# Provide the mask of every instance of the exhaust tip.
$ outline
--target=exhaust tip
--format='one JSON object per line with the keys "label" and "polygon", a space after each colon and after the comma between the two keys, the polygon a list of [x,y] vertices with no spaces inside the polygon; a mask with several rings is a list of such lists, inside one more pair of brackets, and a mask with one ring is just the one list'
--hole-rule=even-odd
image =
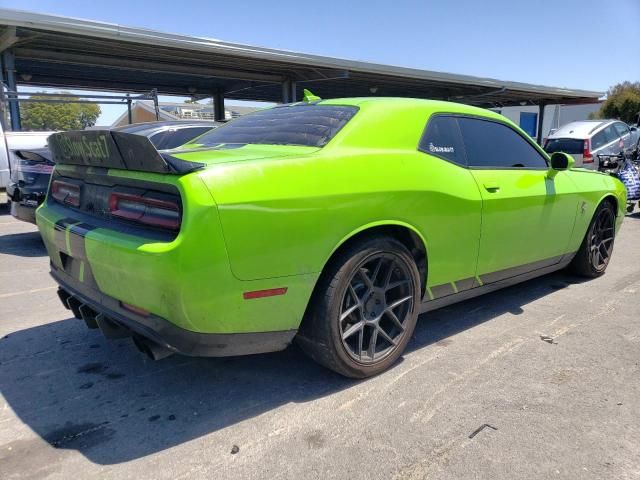
{"label": "exhaust tip", "polygon": [[70,310],[71,309],[68,303],[68,299],[72,296],[68,292],[60,287],[59,287],[57,291],[58,296],[65,308]]}
{"label": "exhaust tip", "polygon": [[89,329],[95,329],[99,328],[96,319],[98,313],[93,310],[92,308],[85,304],[79,306],[79,311],[83,320],[84,320],[86,324]]}
{"label": "exhaust tip", "polygon": [[67,308],[71,310],[75,318],[80,319],[82,319],[82,315],[80,311],[80,306],[83,304],[78,299],[70,295],[69,295],[66,301]]}
{"label": "exhaust tip", "polygon": [[143,337],[134,334],[133,339],[134,344],[138,349],[139,351],[143,353],[148,357],[153,360],[160,360],[164,358],[168,357],[174,354],[174,351],[157,343]]}

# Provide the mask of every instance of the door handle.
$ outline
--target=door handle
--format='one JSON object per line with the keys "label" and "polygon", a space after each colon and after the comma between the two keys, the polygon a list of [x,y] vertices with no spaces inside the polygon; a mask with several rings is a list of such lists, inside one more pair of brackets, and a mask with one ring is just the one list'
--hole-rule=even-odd
{"label": "door handle", "polygon": [[484,188],[488,191],[491,192],[496,192],[500,190],[500,187],[496,180],[490,179],[489,180],[485,180],[483,183]]}

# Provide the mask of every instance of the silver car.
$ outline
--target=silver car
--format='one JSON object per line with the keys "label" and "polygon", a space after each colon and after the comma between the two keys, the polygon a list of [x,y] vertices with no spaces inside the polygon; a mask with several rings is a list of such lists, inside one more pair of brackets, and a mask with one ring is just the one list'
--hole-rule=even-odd
{"label": "silver car", "polygon": [[630,127],[622,121],[614,120],[587,120],[572,122],[563,126],[552,133],[547,139],[543,148],[549,153],[560,151],[570,154],[575,158],[575,167],[582,167],[592,169],[598,169],[597,154],[617,155],[621,152],[631,158],[635,158],[640,150],[639,133],[637,127]]}

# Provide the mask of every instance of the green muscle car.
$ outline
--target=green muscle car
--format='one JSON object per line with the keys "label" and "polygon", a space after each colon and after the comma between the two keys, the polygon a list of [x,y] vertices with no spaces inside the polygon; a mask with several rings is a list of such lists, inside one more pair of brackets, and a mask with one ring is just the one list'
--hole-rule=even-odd
{"label": "green muscle car", "polygon": [[294,340],[316,361],[346,376],[364,377],[376,374],[394,364],[410,340],[418,314],[569,266],[579,274],[595,277],[604,273],[612,253],[615,233],[622,223],[626,202],[624,185],[609,175],[573,167],[573,158],[559,151],[549,156],[513,123],[491,111],[453,103],[402,98],[358,98],[323,100],[307,95],[304,101],[263,110],[234,120],[178,149],[158,152],[146,138],[114,131],[65,132],[52,135],[49,142],[56,164],[46,201],[37,211],[37,223],[51,259],[51,273],[60,286],[59,297],[80,318],[109,337],[131,336],[138,347],[156,359],[175,352],[195,356],[238,355],[282,350]]}

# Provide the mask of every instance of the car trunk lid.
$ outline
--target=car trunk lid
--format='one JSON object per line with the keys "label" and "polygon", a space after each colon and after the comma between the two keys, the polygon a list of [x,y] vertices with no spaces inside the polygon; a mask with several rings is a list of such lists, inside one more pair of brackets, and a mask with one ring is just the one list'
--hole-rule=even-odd
{"label": "car trunk lid", "polygon": [[278,157],[285,157],[297,155],[304,155],[318,151],[319,147],[314,147],[294,145],[245,144],[222,144],[210,147],[204,147],[184,148],[173,150],[168,150],[163,153],[185,161],[201,163],[206,166],[233,162],[259,160]]}

